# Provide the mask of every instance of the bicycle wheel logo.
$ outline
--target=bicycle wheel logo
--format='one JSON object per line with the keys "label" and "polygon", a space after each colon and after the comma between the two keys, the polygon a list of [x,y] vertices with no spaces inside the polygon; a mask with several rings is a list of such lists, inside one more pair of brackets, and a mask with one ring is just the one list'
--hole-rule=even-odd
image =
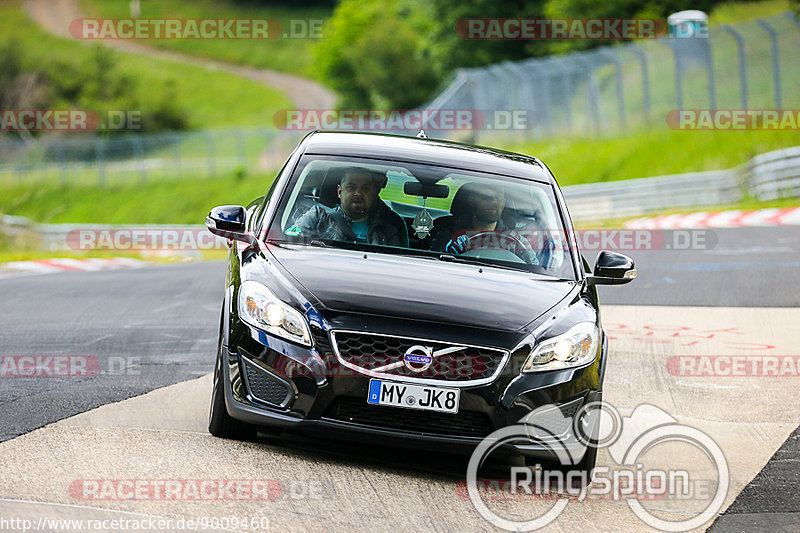
{"label": "bicycle wheel logo", "polygon": [[[700,527],[719,513],[729,489],[730,477],[727,461],[720,447],[710,436],[698,429],[681,423],[660,408],[645,403],[635,408],[629,417],[624,417],[610,403],[592,402],[585,405],[572,417],[566,417],[554,404],[541,407],[527,416],[516,425],[503,428],[486,437],[475,449],[468,464],[466,482],[467,495],[477,512],[492,525],[510,531],[534,531],[551,524],[562,514],[571,500],[608,499],[624,499],[634,515],[651,527],[668,532],[681,532]],[[489,456],[498,449],[522,445],[519,449],[528,448],[535,442],[538,456],[548,456],[554,459],[549,467],[532,473],[528,468],[511,467],[510,486],[513,495],[521,487],[535,496],[541,494],[543,485],[548,494],[557,496],[548,509],[534,518],[523,520],[505,517],[491,509],[483,499],[477,473]],[[649,500],[680,495],[691,475],[688,471],[671,469],[644,469],[641,459],[658,447],[675,443],[691,446],[711,464],[716,475],[716,487],[702,510],[681,512],[680,516],[690,515],[682,520],[666,520],[653,512],[657,510],[645,504]],[[607,466],[593,468],[593,460],[587,462],[586,456],[599,448],[606,448],[614,464],[613,471]],[[636,479],[634,485],[619,483],[620,479]]]}

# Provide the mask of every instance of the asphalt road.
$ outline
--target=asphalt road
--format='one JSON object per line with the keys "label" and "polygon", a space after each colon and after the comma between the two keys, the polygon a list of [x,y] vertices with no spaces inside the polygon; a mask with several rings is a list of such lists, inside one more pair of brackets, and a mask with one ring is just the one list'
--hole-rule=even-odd
{"label": "asphalt road", "polygon": [[[214,262],[126,270],[0,278],[0,355],[79,356],[97,361],[99,373],[86,378],[0,378],[0,440],[8,440],[53,422],[108,404],[210,373],[212,367],[223,288],[224,263]],[[800,292],[792,289],[800,284],[800,227],[706,230],[703,249],[665,249],[626,252],[637,261],[639,280],[624,287],[601,287],[602,303],[683,307],[703,306],[730,307],[800,307]],[[795,527],[800,510],[798,500],[797,435],[796,431],[714,526],[714,531],[748,530],[763,524],[765,511],[775,527]],[[302,463],[308,454],[324,462],[345,461],[352,468],[401,468],[419,471],[418,482],[434,471],[446,476],[462,471],[462,459],[434,456],[411,465],[399,454],[397,460],[387,460],[380,450],[373,454],[358,452],[355,460],[352,449],[288,442],[275,448]],[[205,400],[192,418],[202,433]],[[628,374],[639,370],[626,368],[616,374],[626,383]],[[665,243],[676,239],[670,232],[665,232]],[[585,254],[591,263],[597,253],[590,251]],[[773,411],[772,420],[787,419]],[[714,419],[724,420],[724,410]],[[800,350],[798,341],[791,350]],[[612,383],[617,389],[625,383]]]}
{"label": "asphalt road", "polygon": [[[793,288],[800,286],[800,227],[777,227],[688,230],[655,230],[651,239],[655,250],[618,250],[633,258],[637,264],[639,276],[635,283],[621,287],[600,287],[601,303],[621,304],[694,306],[800,307],[800,291]],[[586,252],[585,256],[592,265],[597,252]],[[695,249],[684,249],[687,243]]]}
{"label": "asphalt road", "polygon": [[208,373],[212,368],[224,287],[224,263],[217,262],[98,272],[82,272],[5,278],[0,280],[0,353],[4,356],[79,356],[98,363],[95,376],[82,378],[70,377],[16,378],[0,379],[0,439],[5,440],[55,421],[84,411]]}
{"label": "asphalt road", "polygon": [[[6,440],[52,422],[106,404],[208,373],[212,367],[223,288],[224,262],[212,262],[125,270],[0,278],[0,355],[56,356],[61,355],[96,357],[100,372],[88,378],[33,378],[0,380],[0,440]],[[602,304],[751,307],[800,307],[800,291],[786,288],[800,287],[800,227],[703,230],[704,249],[669,249],[625,251],[638,263],[639,279],[623,287],[599,287]],[[663,243],[684,242],[686,237],[666,231]],[[597,252],[589,251],[585,253],[591,264]]]}

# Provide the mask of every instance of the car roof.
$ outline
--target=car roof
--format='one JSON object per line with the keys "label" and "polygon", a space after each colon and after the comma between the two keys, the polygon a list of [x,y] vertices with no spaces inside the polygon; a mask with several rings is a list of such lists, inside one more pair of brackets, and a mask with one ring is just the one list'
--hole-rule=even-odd
{"label": "car roof", "polygon": [[518,177],[549,183],[553,182],[552,176],[543,163],[535,157],[484,147],[448,141],[387,134],[354,132],[323,132],[315,131],[308,135],[303,142],[303,150],[304,154],[351,156],[355,156],[396,161],[418,162]]}

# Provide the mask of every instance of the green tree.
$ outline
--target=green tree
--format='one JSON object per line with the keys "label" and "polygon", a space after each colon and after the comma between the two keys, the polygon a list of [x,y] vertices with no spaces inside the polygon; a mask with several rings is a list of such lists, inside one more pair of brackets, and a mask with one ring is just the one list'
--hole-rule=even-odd
{"label": "green tree", "polygon": [[[613,2],[599,2],[595,0],[548,0],[545,11],[547,18],[631,18],[664,19],[674,12],[693,9],[709,12],[716,5],[722,3],[727,0],[620,0]],[[586,49],[613,44],[613,41],[590,40],[570,40],[551,43],[550,51],[554,53],[562,53],[572,50]]]}
{"label": "green tree", "polygon": [[314,51],[317,67],[322,78],[342,95],[338,105],[342,108],[413,108],[423,103],[441,82],[441,72],[433,60],[428,37],[434,29],[432,13],[425,2],[417,0],[342,0],[323,29],[326,38],[317,44]]}
{"label": "green tree", "polygon": [[506,2],[498,2],[494,0],[475,0],[468,2],[456,0],[432,0],[436,25],[432,38],[435,57],[441,68],[446,72],[463,67],[476,67],[508,60],[517,60],[545,54],[548,50],[545,41],[521,40],[471,40],[462,38],[456,31],[456,24],[463,19],[480,18],[540,18],[544,17],[545,0],[510,0]]}

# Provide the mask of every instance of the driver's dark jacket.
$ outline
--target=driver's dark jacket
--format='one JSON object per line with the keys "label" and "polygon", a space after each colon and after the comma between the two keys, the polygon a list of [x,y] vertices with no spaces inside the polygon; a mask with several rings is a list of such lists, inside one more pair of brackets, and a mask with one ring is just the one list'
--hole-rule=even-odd
{"label": "driver's dark jacket", "polygon": [[[323,205],[316,205],[303,214],[293,225],[302,231],[301,235],[327,240],[347,241],[352,242],[358,240],[351,228],[352,220],[338,204],[334,209]],[[397,227],[381,216],[379,212],[373,211],[369,218],[369,230],[367,238],[369,244],[396,246],[402,246],[402,239]]]}

